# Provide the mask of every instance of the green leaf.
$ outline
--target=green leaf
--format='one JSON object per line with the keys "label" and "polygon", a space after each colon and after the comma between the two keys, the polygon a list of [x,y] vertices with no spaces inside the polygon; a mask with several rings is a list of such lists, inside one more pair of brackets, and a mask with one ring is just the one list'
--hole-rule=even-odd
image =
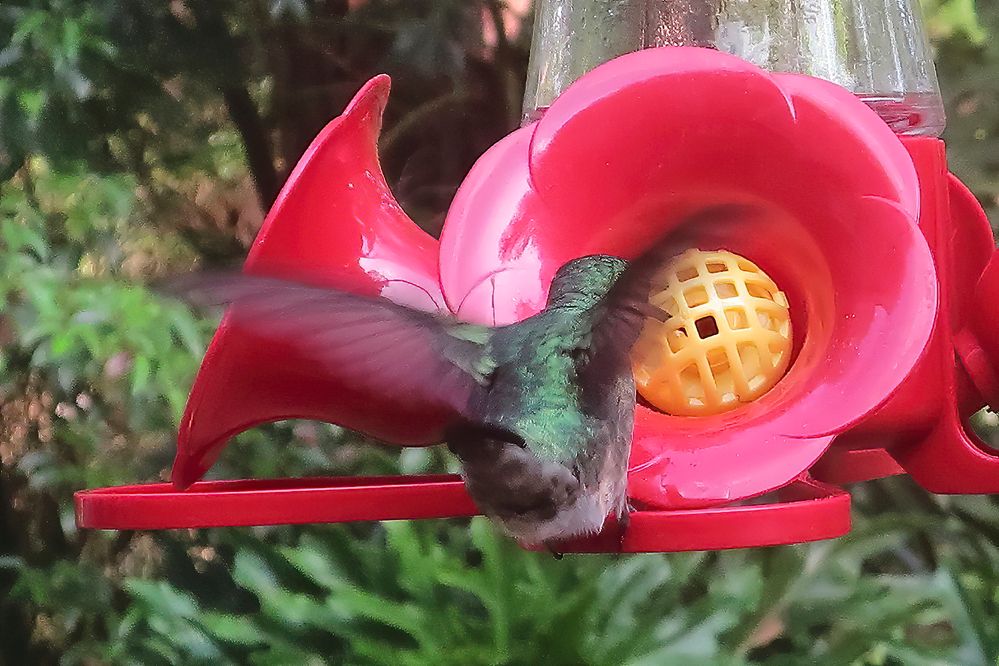
{"label": "green leaf", "polygon": [[131,392],[134,397],[146,391],[149,386],[151,373],[151,361],[147,356],[143,355],[134,356],[131,374]]}
{"label": "green leaf", "polygon": [[255,626],[244,617],[207,611],[200,611],[197,621],[210,635],[219,640],[243,646],[250,647],[265,645],[269,638],[262,634],[259,628]]}
{"label": "green leaf", "polygon": [[198,613],[198,606],[191,595],[172,588],[169,584],[163,581],[148,581],[136,579],[125,581],[124,587],[134,599],[143,603],[149,608],[168,615],[188,619],[196,617]]}

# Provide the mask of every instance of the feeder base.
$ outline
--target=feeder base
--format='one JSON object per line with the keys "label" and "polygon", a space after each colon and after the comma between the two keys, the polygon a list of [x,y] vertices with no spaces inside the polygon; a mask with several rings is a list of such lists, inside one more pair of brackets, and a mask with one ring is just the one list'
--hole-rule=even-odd
{"label": "feeder base", "polygon": [[[459,477],[452,475],[220,481],[200,482],[183,492],[168,484],[137,485],[84,491],[75,494],[77,524],[82,528],[122,530],[184,529],[197,528],[467,517],[479,514]],[[556,550],[567,553],[618,553],[669,552],[769,546],[834,538],[845,534],[850,528],[850,497],[843,489],[803,477],[778,492],[774,503],[669,511],[633,510],[625,530],[613,520],[600,535],[559,545]]]}

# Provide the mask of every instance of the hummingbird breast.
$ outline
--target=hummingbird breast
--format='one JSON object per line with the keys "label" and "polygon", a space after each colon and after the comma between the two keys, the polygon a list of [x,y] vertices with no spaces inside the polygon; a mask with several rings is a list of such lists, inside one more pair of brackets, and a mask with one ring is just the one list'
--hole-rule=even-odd
{"label": "hummingbird breast", "polygon": [[512,425],[511,430],[523,437],[523,445],[484,435],[456,438],[448,443],[462,461],[462,475],[469,493],[482,512],[500,525],[508,534],[527,544],[539,544],[599,532],[609,514],[622,515],[626,508],[626,473],[632,435],[635,397],[633,378],[627,373],[608,386],[601,402],[606,411],[598,419],[581,413],[577,419],[553,419],[548,423],[539,423],[537,414]]}
{"label": "hummingbird breast", "polygon": [[[528,448],[505,442],[489,440],[450,446],[462,460],[463,477],[470,495],[483,513],[495,521],[511,536],[529,544],[538,544],[599,531],[608,513],[597,493],[589,492],[577,475],[577,471],[559,462],[543,461]],[[467,456],[462,453],[473,449],[482,455]]]}
{"label": "hummingbird breast", "polygon": [[597,355],[590,353],[589,341],[595,315],[590,309],[552,307],[528,320],[501,330],[492,339],[492,352],[496,361],[487,392],[471,407],[471,427],[456,430],[447,442],[460,459],[466,487],[479,508],[515,538],[531,545],[599,532],[611,511],[620,515],[626,507],[626,473],[633,430],[635,387],[627,352],[616,349]]}

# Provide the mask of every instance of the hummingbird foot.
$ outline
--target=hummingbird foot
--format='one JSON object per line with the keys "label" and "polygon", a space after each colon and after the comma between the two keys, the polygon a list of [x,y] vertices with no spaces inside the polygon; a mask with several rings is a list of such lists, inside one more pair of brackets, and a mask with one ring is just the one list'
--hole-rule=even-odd
{"label": "hummingbird foot", "polygon": [[630,501],[626,500],[624,505],[623,510],[617,518],[617,532],[619,541],[619,545],[623,544],[626,533],[630,524],[630,515],[635,509]]}
{"label": "hummingbird foot", "polygon": [[545,548],[550,552],[555,560],[561,561],[564,556],[562,552],[558,551],[552,541],[545,541],[544,544]]}

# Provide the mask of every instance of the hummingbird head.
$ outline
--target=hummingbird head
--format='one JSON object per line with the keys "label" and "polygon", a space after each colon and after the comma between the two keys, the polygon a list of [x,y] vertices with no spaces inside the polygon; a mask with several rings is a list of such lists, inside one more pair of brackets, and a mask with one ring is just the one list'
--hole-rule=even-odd
{"label": "hummingbird head", "polygon": [[568,261],[557,270],[550,287],[548,298],[548,307],[590,307],[603,298],[627,267],[627,262],[620,258],[608,255],[590,255]]}

